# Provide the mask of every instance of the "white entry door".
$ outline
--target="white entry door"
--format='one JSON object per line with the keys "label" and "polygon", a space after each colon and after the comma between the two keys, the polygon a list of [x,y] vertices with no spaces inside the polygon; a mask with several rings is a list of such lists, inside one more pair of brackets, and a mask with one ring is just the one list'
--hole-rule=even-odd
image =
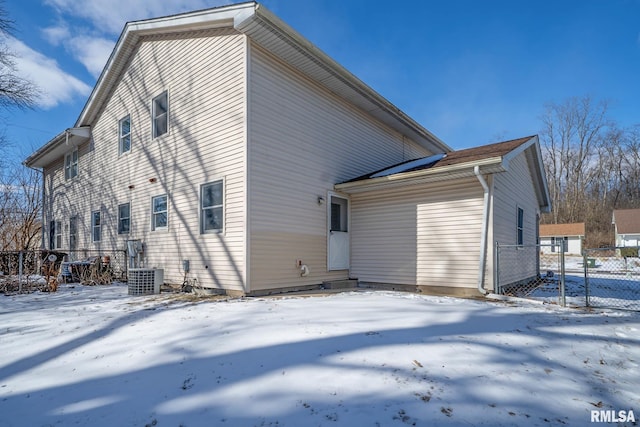
{"label": "white entry door", "polygon": [[328,270],[342,270],[349,269],[350,250],[349,229],[349,199],[331,193],[329,194],[328,213]]}

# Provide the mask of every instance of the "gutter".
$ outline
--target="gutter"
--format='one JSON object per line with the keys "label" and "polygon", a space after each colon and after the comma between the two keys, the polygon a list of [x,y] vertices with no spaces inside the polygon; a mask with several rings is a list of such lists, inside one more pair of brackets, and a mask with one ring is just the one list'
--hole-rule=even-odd
{"label": "gutter", "polygon": [[490,189],[485,179],[481,174],[478,164],[474,168],[474,173],[482,186],[484,191],[482,229],[479,264],[477,290],[482,294],[487,296],[487,292],[484,288],[485,271],[486,265],[487,241],[488,227],[490,203]]}

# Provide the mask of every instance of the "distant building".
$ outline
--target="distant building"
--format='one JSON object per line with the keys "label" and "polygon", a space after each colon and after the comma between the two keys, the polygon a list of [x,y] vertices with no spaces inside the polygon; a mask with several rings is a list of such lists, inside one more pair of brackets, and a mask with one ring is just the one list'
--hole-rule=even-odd
{"label": "distant building", "polygon": [[622,209],[613,211],[612,222],[615,228],[615,243],[616,247],[636,247],[640,246],[640,209]]}
{"label": "distant building", "polygon": [[564,224],[546,224],[540,225],[540,241],[542,253],[551,253],[557,251],[556,247],[550,245],[555,244],[564,243],[564,252],[568,254],[573,254],[578,255],[582,253],[582,247],[585,234],[585,223],[566,223]]}

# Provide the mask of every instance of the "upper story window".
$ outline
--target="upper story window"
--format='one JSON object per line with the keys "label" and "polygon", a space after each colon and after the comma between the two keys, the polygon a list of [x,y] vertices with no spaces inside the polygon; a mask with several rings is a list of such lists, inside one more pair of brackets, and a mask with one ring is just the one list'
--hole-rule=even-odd
{"label": "upper story window", "polygon": [[168,132],[168,115],[169,113],[168,96],[167,90],[163,92],[163,93],[152,99],[152,135],[154,139]]}
{"label": "upper story window", "polygon": [[212,232],[222,231],[224,222],[223,207],[224,204],[223,199],[224,195],[223,184],[223,180],[213,182],[202,185],[201,190],[201,233]]}
{"label": "upper story window", "polygon": [[130,203],[126,203],[118,206],[118,234],[128,234],[130,231]]}
{"label": "upper story window", "polygon": [[127,117],[122,118],[119,122],[119,154],[122,154],[131,151],[131,124],[130,115],[125,116]]}
{"label": "upper story window", "polygon": [[78,150],[76,149],[71,152],[65,155],[65,180],[72,179],[78,175]]}
{"label": "upper story window", "polygon": [[152,230],[166,229],[168,225],[168,212],[167,195],[163,194],[152,198],[152,211],[151,226]]}

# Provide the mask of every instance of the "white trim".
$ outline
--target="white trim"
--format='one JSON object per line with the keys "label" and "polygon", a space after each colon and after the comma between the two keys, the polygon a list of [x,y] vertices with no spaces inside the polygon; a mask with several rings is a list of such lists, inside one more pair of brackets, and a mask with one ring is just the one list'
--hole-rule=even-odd
{"label": "white trim", "polygon": [[249,204],[250,188],[250,149],[252,145],[249,140],[249,129],[250,123],[249,112],[249,108],[251,96],[250,91],[250,80],[252,65],[251,59],[252,53],[252,48],[248,37],[244,35],[244,51],[245,69],[244,74],[245,100],[243,108],[244,112],[243,141],[244,139],[244,172],[244,182],[243,207],[245,218],[244,242],[245,246],[244,275],[244,288],[246,293],[251,292],[250,270],[251,250],[251,225],[250,216],[251,212]]}

